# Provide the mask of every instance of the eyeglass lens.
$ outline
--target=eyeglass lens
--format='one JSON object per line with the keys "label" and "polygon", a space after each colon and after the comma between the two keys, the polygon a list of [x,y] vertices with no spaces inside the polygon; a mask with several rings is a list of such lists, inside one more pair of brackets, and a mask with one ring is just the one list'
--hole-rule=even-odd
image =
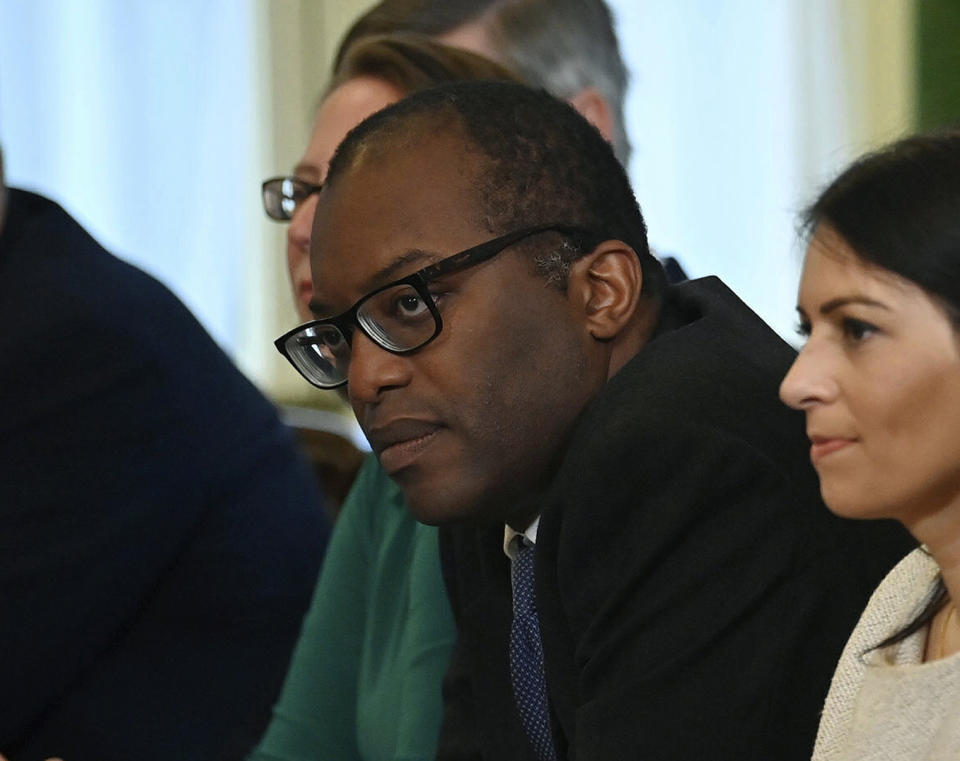
{"label": "eyeglass lens", "polygon": [[[438,331],[438,325],[434,313],[416,288],[409,284],[398,284],[372,294],[358,306],[356,320],[371,339],[386,350],[397,352],[411,351],[430,341]],[[307,327],[286,341],[287,354],[312,382],[325,386],[341,384],[347,378],[351,353],[350,345],[339,328],[331,324]]]}
{"label": "eyeglass lens", "polygon": [[316,191],[318,187],[291,177],[275,178],[264,183],[262,188],[264,205],[268,216],[278,221],[287,221],[292,218],[299,204]]}
{"label": "eyeglass lens", "polygon": [[340,384],[346,375],[340,369],[346,370],[349,354],[349,345],[338,328],[332,325],[309,326],[287,339],[284,345],[287,354],[300,371],[313,383],[323,386]]}
{"label": "eyeglass lens", "polygon": [[394,351],[406,351],[416,348],[433,337],[436,327],[436,322],[432,313],[424,299],[413,285],[406,284],[398,284],[374,294],[363,302],[358,309],[357,319],[369,336],[384,348]]}

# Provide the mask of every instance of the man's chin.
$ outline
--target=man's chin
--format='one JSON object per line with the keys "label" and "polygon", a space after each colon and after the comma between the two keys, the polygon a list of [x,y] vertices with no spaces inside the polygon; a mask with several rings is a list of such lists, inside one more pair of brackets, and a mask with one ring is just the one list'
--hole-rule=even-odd
{"label": "man's chin", "polygon": [[427,498],[422,499],[404,492],[408,508],[418,522],[428,525],[435,526],[451,525],[476,522],[477,516],[469,507],[465,509],[462,503],[454,505]]}
{"label": "man's chin", "polygon": [[464,488],[462,483],[437,483],[401,472],[394,477],[403,492],[408,509],[419,522],[427,525],[438,526],[465,523],[475,523],[479,524],[495,522],[489,518],[483,501],[478,496],[483,493]]}

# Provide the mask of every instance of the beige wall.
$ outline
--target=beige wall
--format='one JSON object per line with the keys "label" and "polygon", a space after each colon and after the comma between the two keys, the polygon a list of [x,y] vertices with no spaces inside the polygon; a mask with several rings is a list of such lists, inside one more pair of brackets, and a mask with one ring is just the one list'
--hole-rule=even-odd
{"label": "beige wall", "polygon": [[[261,37],[255,42],[261,61],[261,109],[263,115],[260,151],[264,177],[287,173],[297,162],[309,138],[314,108],[327,80],[331,61],[341,37],[351,22],[372,4],[371,0],[252,0],[261,15],[260,23]],[[273,348],[271,340],[297,323],[285,269],[285,225],[271,223],[260,218],[253,233],[262,239],[263,260],[252,264],[253,274],[249,290],[253,301],[249,329],[243,331],[249,338],[240,354],[246,359],[245,369],[273,399],[324,404],[322,392],[313,392]]]}
{"label": "beige wall", "polygon": [[874,147],[898,137],[914,128],[916,111],[915,94],[915,51],[914,0],[844,0],[847,11],[843,50],[847,51],[847,66],[852,82],[861,86],[851,87],[850,96],[855,128],[861,141]]}
{"label": "beige wall", "polygon": [[916,125],[914,0],[804,0],[799,6],[798,26],[804,39],[797,65],[802,110],[800,123],[802,127],[801,187],[818,187],[835,174],[838,168],[864,152],[888,142],[914,129]]}

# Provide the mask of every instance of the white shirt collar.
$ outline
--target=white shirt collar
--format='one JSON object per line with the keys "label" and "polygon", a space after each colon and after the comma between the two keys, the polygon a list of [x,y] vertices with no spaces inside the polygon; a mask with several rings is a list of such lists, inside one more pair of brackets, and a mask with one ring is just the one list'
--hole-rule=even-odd
{"label": "white shirt collar", "polygon": [[538,531],[540,516],[538,515],[523,533],[517,532],[508,525],[505,524],[504,531],[504,543],[503,548],[505,553],[512,562],[516,553],[516,548],[514,540],[517,536],[522,536],[526,543],[530,545],[535,545]]}

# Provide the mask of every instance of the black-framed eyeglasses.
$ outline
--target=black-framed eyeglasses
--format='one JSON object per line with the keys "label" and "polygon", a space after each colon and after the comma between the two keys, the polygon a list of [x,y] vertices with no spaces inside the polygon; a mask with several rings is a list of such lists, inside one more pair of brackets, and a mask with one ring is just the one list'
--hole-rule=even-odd
{"label": "black-framed eyeglasses", "polygon": [[346,384],[349,370],[353,332],[356,327],[379,346],[392,353],[402,355],[416,351],[435,339],[443,328],[441,314],[428,287],[429,283],[439,277],[460,271],[488,260],[507,248],[525,238],[548,231],[558,232],[572,240],[580,252],[593,248],[605,238],[582,228],[564,225],[542,225],[509,233],[452,255],[396,281],[391,282],[365,295],[348,310],[337,316],[308,322],[297,327],[275,340],[275,345],[280,352],[309,383],[328,390]]}
{"label": "black-framed eyeglasses", "polygon": [[287,176],[270,178],[264,181],[261,186],[263,206],[266,213],[271,219],[278,221],[289,221],[293,216],[298,206],[310,196],[322,190],[322,185],[310,183],[296,177]]}

